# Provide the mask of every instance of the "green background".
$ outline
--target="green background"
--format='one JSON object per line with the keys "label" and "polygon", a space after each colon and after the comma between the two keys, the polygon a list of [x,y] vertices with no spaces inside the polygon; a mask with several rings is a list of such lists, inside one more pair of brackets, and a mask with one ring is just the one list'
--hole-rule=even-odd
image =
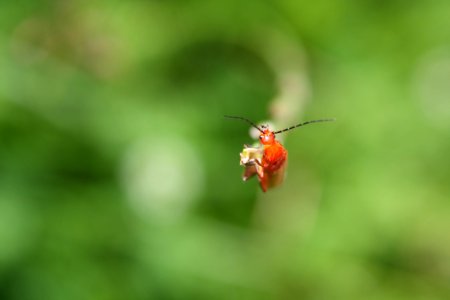
{"label": "green background", "polygon": [[[208,0],[126,1],[0,1],[0,299],[450,299],[450,2],[446,0],[416,1],[304,1]],[[238,156],[244,143],[252,143],[247,123],[222,118],[225,113],[271,123],[277,130],[306,120],[335,117],[337,122],[311,125],[279,136],[289,152],[287,177],[283,185],[263,195],[256,179],[242,183]]]}

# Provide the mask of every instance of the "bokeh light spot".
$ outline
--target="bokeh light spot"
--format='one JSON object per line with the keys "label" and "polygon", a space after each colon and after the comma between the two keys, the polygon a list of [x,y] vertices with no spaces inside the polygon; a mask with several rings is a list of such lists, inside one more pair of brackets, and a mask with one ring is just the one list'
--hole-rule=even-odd
{"label": "bokeh light spot", "polygon": [[151,217],[158,221],[174,221],[183,216],[194,201],[201,193],[203,189],[203,168],[199,157],[194,148],[180,137],[165,138],[154,138],[138,141],[131,145],[124,157],[121,173],[122,181],[132,207],[145,217]]}

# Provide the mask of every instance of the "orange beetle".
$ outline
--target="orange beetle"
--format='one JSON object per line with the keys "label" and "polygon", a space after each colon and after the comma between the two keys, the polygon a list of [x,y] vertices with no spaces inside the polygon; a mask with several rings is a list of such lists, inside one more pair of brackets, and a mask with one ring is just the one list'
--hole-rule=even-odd
{"label": "orange beetle", "polygon": [[285,169],[287,158],[287,151],[280,142],[276,140],[275,135],[298,127],[313,123],[322,122],[334,121],[334,119],[324,119],[309,121],[295,125],[279,131],[272,131],[266,126],[259,127],[254,123],[246,118],[235,116],[231,116],[225,115],[226,118],[238,119],[248,123],[260,132],[259,140],[262,147],[253,147],[246,145],[240,155],[241,159],[240,164],[245,167],[243,178],[244,182],[256,174],[257,174],[262,191],[266,192],[268,188],[276,186],[283,182]]}

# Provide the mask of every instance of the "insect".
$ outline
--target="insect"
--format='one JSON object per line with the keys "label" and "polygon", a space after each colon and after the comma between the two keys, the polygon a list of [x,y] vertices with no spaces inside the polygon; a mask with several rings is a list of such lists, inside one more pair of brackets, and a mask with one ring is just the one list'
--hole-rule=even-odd
{"label": "insect", "polygon": [[257,174],[262,191],[266,192],[268,188],[275,187],[283,182],[288,152],[287,151],[280,142],[276,140],[276,135],[302,126],[314,123],[335,121],[335,119],[323,119],[308,121],[277,131],[272,131],[269,127],[264,125],[259,127],[255,123],[244,117],[224,115],[227,118],[236,119],[244,121],[248,123],[260,132],[259,138],[260,146],[252,146],[244,145],[244,149],[240,154],[240,164],[245,167],[243,177],[244,182]]}

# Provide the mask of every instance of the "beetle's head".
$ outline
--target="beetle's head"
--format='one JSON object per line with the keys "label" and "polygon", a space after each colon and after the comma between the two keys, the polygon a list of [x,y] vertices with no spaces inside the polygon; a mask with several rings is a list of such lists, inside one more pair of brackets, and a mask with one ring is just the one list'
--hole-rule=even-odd
{"label": "beetle's head", "polygon": [[266,127],[263,127],[261,133],[261,134],[259,137],[261,144],[265,145],[269,145],[273,144],[275,140],[275,136],[274,132],[270,130]]}

